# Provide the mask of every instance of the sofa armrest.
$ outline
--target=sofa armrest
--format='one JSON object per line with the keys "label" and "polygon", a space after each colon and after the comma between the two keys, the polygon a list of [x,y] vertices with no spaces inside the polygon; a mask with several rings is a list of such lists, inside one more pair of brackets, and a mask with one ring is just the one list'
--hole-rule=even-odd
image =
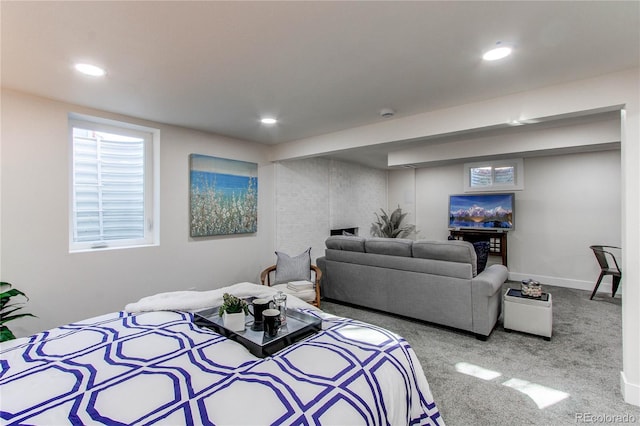
{"label": "sofa armrest", "polygon": [[326,275],[326,257],[324,256],[320,257],[318,257],[315,261],[317,266],[319,267],[323,274],[324,275]]}
{"label": "sofa armrest", "polygon": [[471,281],[471,287],[473,314],[473,332],[482,340],[489,336],[495,325],[501,312],[501,291],[502,284],[508,279],[508,269],[503,265],[495,264],[488,267]]}
{"label": "sofa armrest", "polygon": [[493,295],[501,289],[502,285],[508,278],[508,269],[503,265],[495,264],[489,266],[481,273],[472,279],[473,293],[475,295],[489,297]]}

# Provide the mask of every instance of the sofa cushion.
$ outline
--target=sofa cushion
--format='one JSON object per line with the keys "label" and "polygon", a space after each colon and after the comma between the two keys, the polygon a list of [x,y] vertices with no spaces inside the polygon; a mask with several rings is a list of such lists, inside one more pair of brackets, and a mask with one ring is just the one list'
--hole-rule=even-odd
{"label": "sofa cushion", "polygon": [[327,238],[325,242],[326,248],[330,249],[350,251],[361,252],[365,251],[364,245],[365,241],[365,237],[351,236],[339,235],[335,235]]}
{"label": "sofa cushion", "polygon": [[477,258],[475,250],[471,243],[464,241],[435,241],[419,240],[414,242],[413,247],[413,256],[417,258],[422,258],[462,263],[468,263],[472,265],[473,277],[477,276]]}
{"label": "sofa cushion", "polygon": [[[451,262],[437,260],[398,256],[394,256],[327,249],[325,257],[326,261],[375,267],[379,272],[379,268],[396,270],[448,277],[466,280],[472,279],[472,265],[467,263]],[[388,282],[389,285],[393,285],[393,282]]]}
{"label": "sofa cushion", "polygon": [[366,253],[369,253],[385,255],[411,257],[412,255],[412,250],[413,240],[396,238],[371,238],[366,240],[364,244]]}

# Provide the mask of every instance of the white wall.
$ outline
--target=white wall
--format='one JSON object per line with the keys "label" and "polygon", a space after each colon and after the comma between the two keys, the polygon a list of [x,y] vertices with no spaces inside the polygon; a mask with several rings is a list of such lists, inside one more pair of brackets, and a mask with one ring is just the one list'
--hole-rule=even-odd
{"label": "white wall", "polygon": [[458,194],[463,192],[462,183],[463,164],[415,169],[416,215],[416,225],[420,232],[419,238],[430,240],[446,240],[448,235],[448,198],[450,194]]}
{"label": "white wall", "polygon": [[[535,278],[543,283],[587,290],[591,290],[600,271],[589,246],[593,244],[621,245],[620,189],[621,169],[620,150],[608,151],[529,158],[524,159],[525,187],[524,191],[516,191],[515,212],[515,229],[508,233],[508,265],[511,279]],[[419,238],[436,239],[446,239],[448,234],[447,225],[448,195],[463,192],[463,164],[416,169],[417,215],[417,225],[422,232]],[[608,279],[601,287],[601,291],[611,291]]]}
{"label": "white wall", "polygon": [[[7,90],[2,92],[2,224],[1,279],[11,282],[30,297],[27,310],[39,318],[24,318],[11,323],[12,331],[20,336],[123,308],[127,303],[154,293],[192,288],[202,290],[215,288],[241,281],[257,281],[260,268],[268,262],[274,240],[273,217],[274,166],[266,160],[266,148],[262,145],[211,135],[176,127],[142,121],[43,99]],[[69,146],[67,116],[71,111],[160,128],[160,198],[160,246],[152,247],[69,254],[68,250],[69,176]],[[258,232],[253,234],[203,239],[189,239],[189,164],[188,157],[190,152],[259,163],[259,205]]]}
{"label": "white wall", "polygon": [[278,250],[292,255],[296,255],[311,246],[312,261],[324,255],[326,238],[330,235],[330,229],[358,227],[360,236],[369,236],[370,226],[375,218],[374,213],[387,206],[387,172],[340,161],[318,158],[290,161],[284,161],[276,164],[276,245]]}
{"label": "white wall", "polygon": [[[407,214],[402,224],[416,224],[416,197],[415,174],[415,169],[410,168],[395,170],[389,172],[388,197],[388,208],[391,212],[399,206],[402,210],[402,212]],[[409,237],[418,239],[423,238],[425,234],[422,233],[420,228],[417,228],[418,233]]]}
{"label": "white wall", "polygon": [[622,283],[624,294],[622,309],[623,337],[623,361],[624,369],[621,373],[621,388],[625,401],[640,406],[640,264],[638,260],[640,256],[640,224],[638,220],[638,213],[640,209],[640,134],[640,72],[636,71],[636,77],[629,89],[629,96],[624,106],[621,125],[622,133],[622,234],[624,279]]}
{"label": "white wall", "polygon": [[[620,151],[606,151],[604,152],[531,158],[525,159],[525,190],[516,194],[516,230],[509,237],[510,277],[517,280],[524,279],[530,276],[540,281],[568,287],[591,290],[600,271],[592,252],[588,247],[594,243],[621,247],[621,166]],[[610,291],[610,280],[606,279],[606,284],[601,285],[600,291]]]}
{"label": "white wall", "polygon": [[371,224],[375,219],[375,212],[380,213],[380,209],[387,207],[387,172],[341,161],[330,160],[330,229],[338,229],[352,227],[358,227],[360,236],[370,237]]}

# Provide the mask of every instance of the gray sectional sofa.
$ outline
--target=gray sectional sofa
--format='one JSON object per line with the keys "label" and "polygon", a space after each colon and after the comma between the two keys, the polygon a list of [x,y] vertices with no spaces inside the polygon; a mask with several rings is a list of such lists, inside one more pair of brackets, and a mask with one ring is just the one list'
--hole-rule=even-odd
{"label": "gray sectional sofa", "polygon": [[437,241],[379,238],[366,238],[355,236],[332,236],[327,239],[325,256],[317,259],[316,263],[323,273],[321,288],[323,297],[329,299],[374,309],[472,332],[480,339],[485,340],[494,328],[501,311],[501,286],[507,279],[508,272],[506,266],[493,264],[477,275],[476,254],[472,244],[464,241]]}

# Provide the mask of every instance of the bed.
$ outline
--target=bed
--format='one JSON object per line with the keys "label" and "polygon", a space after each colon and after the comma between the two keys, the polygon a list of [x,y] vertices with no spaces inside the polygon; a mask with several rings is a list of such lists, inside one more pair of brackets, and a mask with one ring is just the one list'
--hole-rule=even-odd
{"label": "bed", "polygon": [[209,292],[171,292],[142,299],[121,311],[70,324],[2,345],[0,349],[0,419],[3,424],[57,425],[62,424],[171,424],[262,425],[275,424],[444,425],[430,391],[426,378],[413,350],[403,338],[385,329],[350,319],[332,316],[290,296],[289,307],[322,318],[322,330],[266,358],[255,357],[242,345],[211,330],[194,325],[192,312],[217,303],[224,291],[244,297],[250,294],[261,297],[271,294],[272,289],[247,282]]}

